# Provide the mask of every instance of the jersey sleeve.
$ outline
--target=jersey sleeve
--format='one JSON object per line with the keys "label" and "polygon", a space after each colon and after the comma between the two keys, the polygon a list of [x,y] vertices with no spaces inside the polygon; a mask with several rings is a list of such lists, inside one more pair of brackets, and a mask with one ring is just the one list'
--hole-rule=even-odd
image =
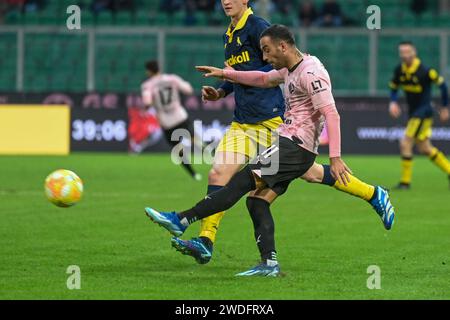
{"label": "jersey sleeve", "polygon": [[315,68],[304,69],[304,76],[301,77],[301,85],[305,91],[307,91],[311,99],[314,109],[319,109],[326,106],[335,104],[334,98],[332,94],[331,82],[329,77],[326,72]]}
{"label": "jersey sleeve", "polygon": [[393,75],[389,84],[390,89],[395,90],[396,90],[399,88],[400,80],[400,68],[399,66],[395,68]]}
{"label": "jersey sleeve", "polygon": [[181,92],[184,94],[189,95],[193,93],[193,89],[191,85],[191,84],[184,80],[180,77],[176,75],[173,75],[172,77],[172,81],[173,81],[175,85],[179,90]]}
{"label": "jersey sleeve", "polygon": [[225,95],[226,96],[233,92],[234,91],[234,87],[232,83],[228,81],[224,81],[219,87],[218,89],[222,89],[224,91]]}
{"label": "jersey sleeve", "polygon": [[142,100],[145,106],[149,106],[152,104],[153,100],[151,89],[147,86],[143,85],[141,87],[141,94]]}
{"label": "jersey sleeve", "polygon": [[440,89],[441,91],[442,107],[448,107],[449,103],[449,99],[448,88],[444,78],[441,76],[439,74],[435,69],[431,68],[428,71],[428,76],[431,82],[436,84]]}
{"label": "jersey sleeve", "polygon": [[256,87],[260,87],[265,88],[274,87],[284,82],[285,77],[285,73],[282,72],[287,69],[279,70],[272,70],[268,72],[256,71],[238,71],[231,69],[224,69],[223,72],[224,77],[229,80],[245,85]]}

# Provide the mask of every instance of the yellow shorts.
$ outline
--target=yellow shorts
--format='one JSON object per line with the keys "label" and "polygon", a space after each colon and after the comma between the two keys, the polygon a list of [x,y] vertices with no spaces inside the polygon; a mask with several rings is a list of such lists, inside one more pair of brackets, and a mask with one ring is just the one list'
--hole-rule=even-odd
{"label": "yellow shorts", "polygon": [[255,157],[257,153],[259,144],[265,147],[269,147],[271,143],[272,133],[283,121],[281,117],[275,117],[270,119],[253,124],[243,124],[236,122],[232,122],[230,127],[225,134],[216,149],[216,152],[229,152],[243,154],[251,158]]}
{"label": "yellow shorts", "polygon": [[405,135],[416,140],[421,141],[425,140],[430,138],[432,134],[432,129],[433,119],[431,118],[427,118],[423,119],[419,118],[415,118],[413,117],[408,121],[407,126],[405,131]]}

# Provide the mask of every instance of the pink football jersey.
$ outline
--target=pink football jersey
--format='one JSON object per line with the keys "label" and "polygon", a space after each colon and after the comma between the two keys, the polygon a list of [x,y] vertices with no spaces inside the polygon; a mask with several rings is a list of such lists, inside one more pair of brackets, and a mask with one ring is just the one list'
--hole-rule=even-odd
{"label": "pink football jersey", "polygon": [[145,81],[141,86],[142,99],[145,105],[154,107],[157,113],[157,116],[161,126],[164,129],[170,129],[186,120],[188,116],[186,111],[181,104],[180,97],[180,92],[184,94],[192,94],[193,90],[192,86],[177,75],[167,74],[159,74]]}
{"label": "pink football jersey", "polygon": [[303,59],[290,70],[286,68],[279,70],[273,70],[269,72],[253,71],[236,71],[230,68],[223,69],[223,75],[226,79],[248,85],[263,87],[272,87],[277,84],[284,83],[284,96],[286,105],[285,116],[285,122],[277,130],[281,136],[287,137],[309,151],[317,154],[321,134],[326,118],[329,140],[329,152],[330,158],[340,157],[340,118],[335,106],[329,74],[317,57],[303,54]]}
{"label": "pink football jersey", "polygon": [[274,70],[268,72],[267,77],[280,82],[284,82],[284,96],[286,104],[286,110],[284,114],[285,121],[277,128],[280,135],[296,141],[303,148],[316,154],[320,143],[320,135],[324,126],[325,118],[318,109],[328,106],[334,106],[335,102],[331,90],[331,82],[327,70],[316,56],[304,55],[302,61],[290,73],[288,69]]}
{"label": "pink football jersey", "polygon": [[327,71],[317,57],[308,55],[304,55],[303,59],[299,65],[291,72],[286,69],[271,72],[279,74],[280,82],[284,77],[284,93],[286,105],[286,110],[284,115],[285,121],[278,129],[280,135],[296,141],[304,148],[309,151],[317,154],[321,133],[324,126],[325,117],[319,111],[320,108],[332,105],[334,106],[335,102],[332,93],[331,81]]}

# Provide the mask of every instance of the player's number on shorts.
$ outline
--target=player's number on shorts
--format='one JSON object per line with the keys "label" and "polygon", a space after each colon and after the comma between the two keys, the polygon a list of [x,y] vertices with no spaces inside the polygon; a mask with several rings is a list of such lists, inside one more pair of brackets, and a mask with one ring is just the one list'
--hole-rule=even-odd
{"label": "player's number on shorts", "polygon": [[165,107],[171,104],[172,100],[172,91],[173,91],[172,87],[168,87],[164,88],[163,87],[160,91],[159,89],[159,96],[162,107]]}

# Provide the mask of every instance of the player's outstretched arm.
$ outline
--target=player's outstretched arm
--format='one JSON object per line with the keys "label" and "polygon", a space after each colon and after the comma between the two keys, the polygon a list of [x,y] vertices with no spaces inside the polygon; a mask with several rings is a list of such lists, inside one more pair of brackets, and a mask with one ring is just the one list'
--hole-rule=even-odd
{"label": "player's outstretched arm", "polygon": [[196,66],[196,69],[201,72],[203,72],[205,77],[214,77],[225,80],[231,81],[250,86],[266,88],[275,87],[284,82],[284,78],[281,72],[276,70],[273,70],[269,72],[255,71],[237,71],[230,68],[222,69],[214,67],[208,66]]}
{"label": "player's outstretched arm", "polygon": [[325,117],[329,139],[329,146],[330,168],[331,174],[333,175],[334,179],[338,180],[341,184],[346,185],[350,180],[348,174],[352,174],[351,170],[344,162],[341,157],[341,146],[340,123],[340,117],[334,104],[319,108],[319,112]]}

